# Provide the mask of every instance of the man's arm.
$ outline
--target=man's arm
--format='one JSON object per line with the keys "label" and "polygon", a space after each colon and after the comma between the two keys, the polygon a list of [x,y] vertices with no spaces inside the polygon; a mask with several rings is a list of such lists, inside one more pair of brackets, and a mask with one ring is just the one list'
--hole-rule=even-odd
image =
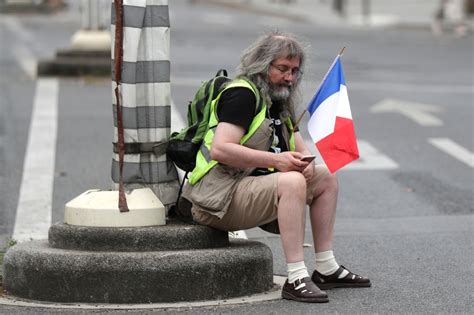
{"label": "man's arm", "polygon": [[[301,153],[304,155],[310,155],[312,154],[306,145],[302,137],[299,132],[295,132],[294,134],[296,151]],[[307,164],[309,165],[302,171],[302,173],[305,177],[307,181],[313,176],[314,172],[315,161],[314,160]]]}
{"label": "man's arm", "polygon": [[313,154],[311,152],[306,145],[301,135],[300,136],[300,132],[295,132],[294,135],[296,151],[301,153],[304,155],[309,155]]}
{"label": "man's arm", "polygon": [[217,126],[211,149],[211,158],[223,164],[240,168],[247,168],[252,167],[265,168],[274,167],[281,171],[298,171],[302,172],[309,163],[299,160],[303,155],[298,152],[285,152],[277,154],[248,148],[244,146],[240,145],[240,139],[244,136],[245,132],[244,128],[230,123],[221,122]]}

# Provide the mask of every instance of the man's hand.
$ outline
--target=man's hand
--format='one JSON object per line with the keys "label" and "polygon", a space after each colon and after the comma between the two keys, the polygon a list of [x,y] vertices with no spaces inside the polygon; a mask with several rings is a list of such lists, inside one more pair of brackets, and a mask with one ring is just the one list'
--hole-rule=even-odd
{"label": "man's hand", "polygon": [[307,182],[309,181],[314,174],[315,166],[314,160],[307,165],[307,166],[303,171],[302,173],[304,176]]}
{"label": "man's hand", "polygon": [[303,172],[308,165],[309,164],[313,164],[301,160],[302,154],[299,152],[295,152],[288,151],[277,154],[277,160],[276,158],[275,168],[282,172],[293,171]]}

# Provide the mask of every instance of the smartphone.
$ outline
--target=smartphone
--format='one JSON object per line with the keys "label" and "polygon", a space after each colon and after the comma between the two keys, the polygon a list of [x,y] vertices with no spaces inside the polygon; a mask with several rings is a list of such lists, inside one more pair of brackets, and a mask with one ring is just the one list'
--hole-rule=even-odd
{"label": "smartphone", "polygon": [[305,155],[307,156],[303,156],[301,159],[302,161],[311,162],[317,157],[314,155]]}

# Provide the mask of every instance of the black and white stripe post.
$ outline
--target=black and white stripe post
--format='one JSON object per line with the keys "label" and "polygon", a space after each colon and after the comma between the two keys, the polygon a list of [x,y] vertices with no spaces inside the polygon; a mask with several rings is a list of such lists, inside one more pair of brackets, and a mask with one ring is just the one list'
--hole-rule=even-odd
{"label": "black and white stripe post", "polygon": [[[165,152],[166,141],[170,135],[171,115],[170,76],[170,26],[168,4],[168,0],[124,0],[122,8],[123,16],[123,49],[121,69],[121,79],[119,86],[121,99],[120,106],[117,106],[115,91],[117,84],[117,75],[114,58],[112,64],[112,78],[114,125],[114,153],[112,163],[112,179],[117,185],[120,181],[119,134],[119,120],[118,114],[120,110],[123,129],[124,149],[122,179],[127,190],[146,187],[151,188],[165,206],[172,204],[176,201],[178,189],[178,175],[172,162],[167,160]],[[112,13],[112,23],[111,34],[116,34],[117,14],[113,6]],[[116,58],[115,47],[115,37],[112,36],[112,57]]]}
{"label": "black and white stripe post", "polygon": [[164,225],[166,221],[166,206],[173,204],[176,200],[179,189],[178,174],[172,162],[167,160],[165,150],[170,131],[171,117],[169,31],[168,0],[116,0],[112,5],[111,31],[112,81],[112,105],[114,121],[114,133],[112,167],[111,174],[114,185],[119,191],[90,190],[84,193],[66,204],[65,211],[65,223],[71,225],[111,227]]}

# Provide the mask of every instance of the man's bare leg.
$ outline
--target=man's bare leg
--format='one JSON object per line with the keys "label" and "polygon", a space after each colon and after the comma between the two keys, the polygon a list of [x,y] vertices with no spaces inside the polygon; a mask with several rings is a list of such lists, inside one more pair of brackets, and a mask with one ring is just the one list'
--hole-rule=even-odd
{"label": "man's bare leg", "polygon": [[318,285],[321,289],[329,289],[335,287],[371,287],[370,279],[352,273],[347,269],[342,267],[337,263],[332,250],[333,242],[333,235],[336,211],[338,188],[337,176],[327,173],[327,176],[318,183],[313,199],[310,205],[310,213],[313,237],[315,247],[316,263],[316,269],[312,276],[312,281]]}
{"label": "man's bare leg", "polygon": [[335,175],[328,173],[326,177],[320,181],[315,189],[314,197],[310,205],[310,215],[313,239],[316,252],[324,252],[332,249],[333,243],[333,235],[336,213],[338,189],[338,183],[337,178]]}
{"label": "man's bare leg", "polygon": [[286,299],[307,302],[317,302],[321,303],[328,302],[328,297],[326,292],[320,290],[311,280],[304,262],[303,246],[305,227],[305,217],[306,181],[303,175],[298,172],[283,172],[279,174],[278,183],[278,194],[279,198],[278,211],[278,217],[281,239],[287,262],[288,278],[282,289],[282,297]]}
{"label": "man's bare leg", "polygon": [[278,218],[279,226],[283,249],[285,254],[287,263],[299,262],[304,260],[303,245],[304,240],[305,220],[306,181],[303,175],[298,172],[281,172],[278,178],[278,194],[279,198],[278,211]]}

